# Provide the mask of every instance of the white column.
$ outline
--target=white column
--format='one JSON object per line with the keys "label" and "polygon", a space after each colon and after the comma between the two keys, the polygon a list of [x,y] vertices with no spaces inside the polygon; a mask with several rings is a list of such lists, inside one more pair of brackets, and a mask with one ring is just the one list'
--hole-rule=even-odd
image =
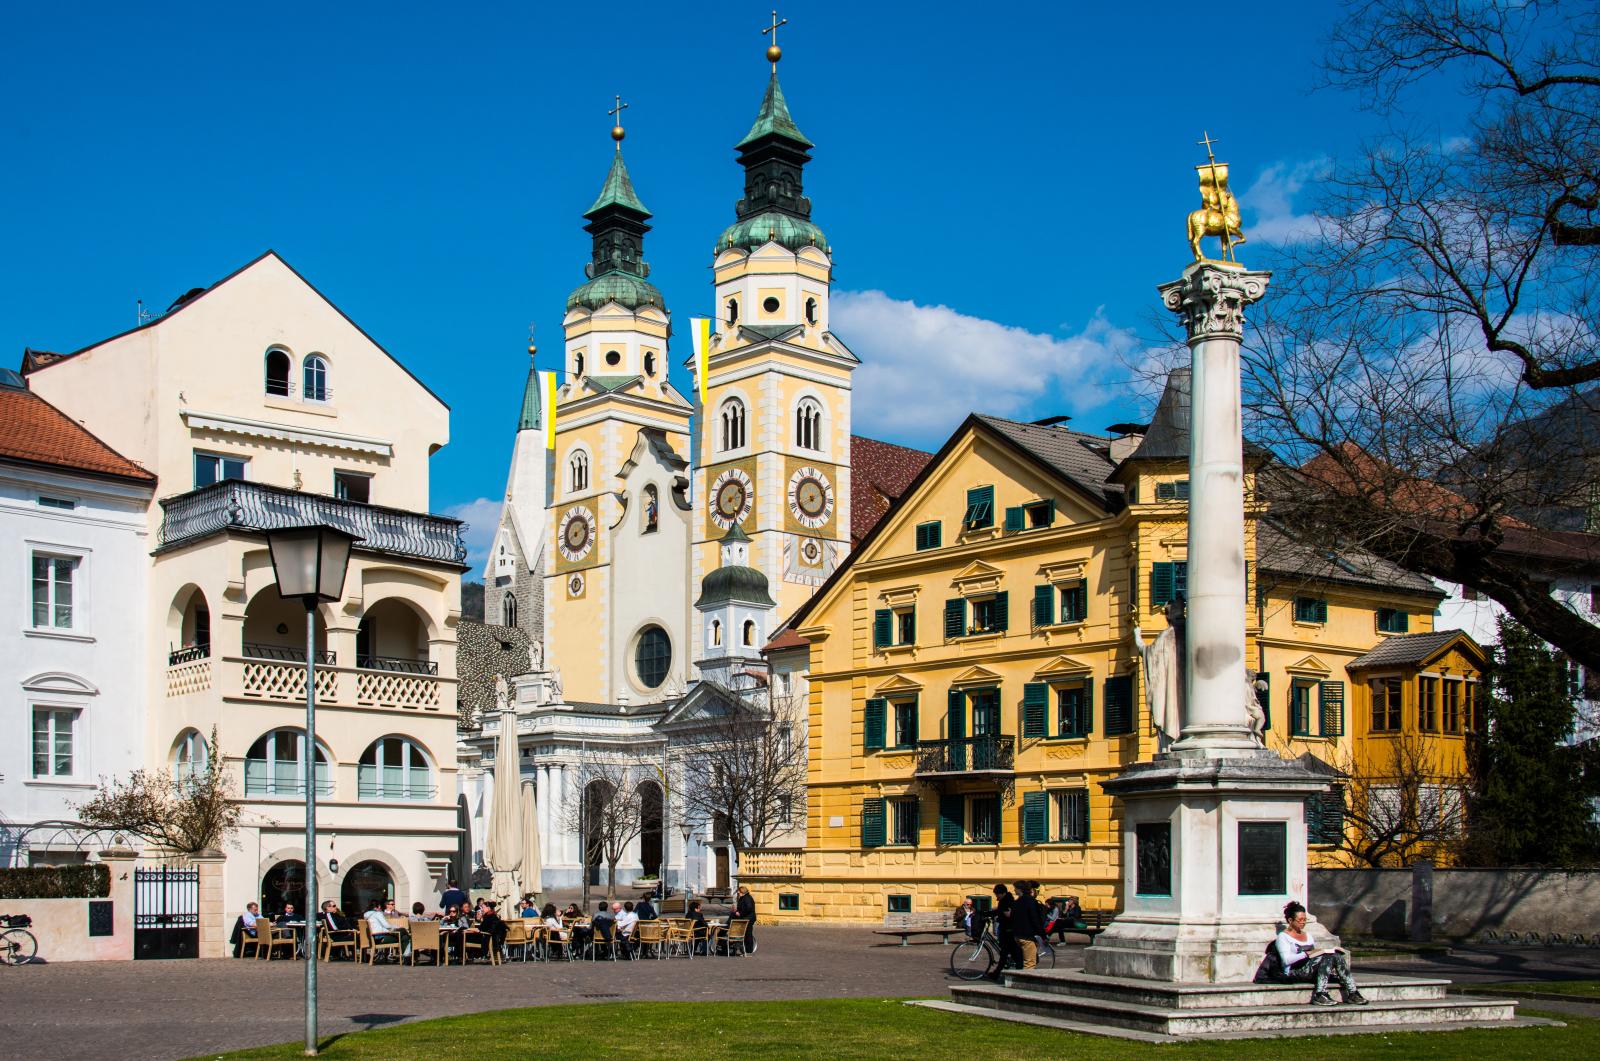
{"label": "white column", "polygon": [[1179,756],[1223,757],[1252,754],[1257,747],[1250,732],[1246,707],[1243,441],[1240,384],[1240,349],[1245,307],[1263,296],[1271,274],[1212,262],[1197,262],[1186,269],[1181,279],[1160,287],[1166,306],[1180,315],[1187,329],[1192,359],[1185,691],[1181,736],[1172,749]]}

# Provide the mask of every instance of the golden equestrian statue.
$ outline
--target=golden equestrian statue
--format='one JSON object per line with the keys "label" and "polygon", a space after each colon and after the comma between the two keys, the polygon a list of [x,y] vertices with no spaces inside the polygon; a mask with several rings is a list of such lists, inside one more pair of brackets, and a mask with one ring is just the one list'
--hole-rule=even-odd
{"label": "golden equestrian statue", "polygon": [[1207,261],[1199,243],[1203,237],[1216,236],[1220,238],[1222,250],[1220,261],[1238,264],[1233,248],[1246,242],[1242,232],[1240,206],[1228,186],[1228,164],[1216,162],[1211,150],[1215,141],[1206,133],[1204,139],[1197,143],[1207,148],[1208,163],[1196,166],[1203,208],[1189,213],[1187,225],[1188,238],[1195,261]]}

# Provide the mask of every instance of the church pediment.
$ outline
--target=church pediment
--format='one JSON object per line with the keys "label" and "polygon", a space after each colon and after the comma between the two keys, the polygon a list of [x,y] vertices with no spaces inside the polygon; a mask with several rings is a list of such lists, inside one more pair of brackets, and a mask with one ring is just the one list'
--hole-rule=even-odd
{"label": "church pediment", "polygon": [[1092,667],[1088,664],[1067,655],[1060,655],[1046,665],[1035,672],[1035,678],[1043,680],[1066,677],[1080,677],[1092,672]]}
{"label": "church pediment", "polygon": [[1286,671],[1293,673],[1306,673],[1327,675],[1332,669],[1323,661],[1314,655],[1308,655],[1297,662],[1286,666]]}
{"label": "church pediment", "polygon": [[895,674],[877,686],[876,695],[881,697],[901,693],[915,693],[920,692],[923,686],[905,674]]}
{"label": "church pediment", "polygon": [[1000,684],[1004,678],[998,673],[980,665],[971,667],[954,678],[950,683],[954,686],[987,686]]}

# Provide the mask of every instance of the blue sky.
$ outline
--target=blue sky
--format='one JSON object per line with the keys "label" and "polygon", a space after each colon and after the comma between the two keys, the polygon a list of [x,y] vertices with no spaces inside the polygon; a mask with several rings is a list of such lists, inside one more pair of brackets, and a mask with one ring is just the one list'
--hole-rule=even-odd
{"label": "blue sky", "polygon": [[[503,487],[532,321],[553,363],[565,294],[581,281],[588,248],[580,217],[606,174],[612,94],[628,100],[626,155],[638,192],[656,216],[645,252],[678,323],[673,363],[688,355],[686,318],[710,310],[709,252],[742,189],[732,147],[752,123],[768,73],[759,32],[771,8],[749,3],[607,4],[27,5],[11,11],[0,52],[1,130],[10,164],[0,170],[7,252],[0,295],[0,359],[14,365],[25,345],[71,350],[133,325],[136,298],[155,309],[274,247],[452,405],[452,443],[433,460],[432,507],[461,513],[485,532]],[[818,146],[806,175],[814,216],[836,249],[834,329],[864,359],[854,403],[857,433],[933,448],[971,408],[1025,419],[1064,412],[1087,431],[1141,414],[1146,405],[1127,368],[1156,332],[1154,288],[1187,264],[1182,221],[1197,200],[1193,172],[1202,127],[1221,140],[1253,237],[1292,238],[1318,169],[1376,128],[1346,94],[1310,91],[1334,6],[1239,2],[1203,18],[1192,5],[811,4],[784,9],[782,81],[797,123]]]}

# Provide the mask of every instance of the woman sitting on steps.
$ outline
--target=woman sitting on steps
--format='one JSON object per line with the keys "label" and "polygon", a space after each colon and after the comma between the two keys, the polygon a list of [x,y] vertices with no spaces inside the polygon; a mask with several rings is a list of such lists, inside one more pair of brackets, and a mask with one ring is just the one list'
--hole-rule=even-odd
{"label": "woman sitting on steps", "polygon": [[1307,912],[1302,904],[1292,901],[1283,910],[1286,927],[1267,948],[1265,956],[1254,977],[1257,983],[1311,983],[1315,986],[1309,1004],[1323,1006],[1336,1005],[1326,989],[1330,978],[1339,982],[1343,1004],[1364,1005],[1368,1002],[1359,992],[1352,976],[1346,952],[1339,948],[1317,949],[1313,938],[1307,930]]}

